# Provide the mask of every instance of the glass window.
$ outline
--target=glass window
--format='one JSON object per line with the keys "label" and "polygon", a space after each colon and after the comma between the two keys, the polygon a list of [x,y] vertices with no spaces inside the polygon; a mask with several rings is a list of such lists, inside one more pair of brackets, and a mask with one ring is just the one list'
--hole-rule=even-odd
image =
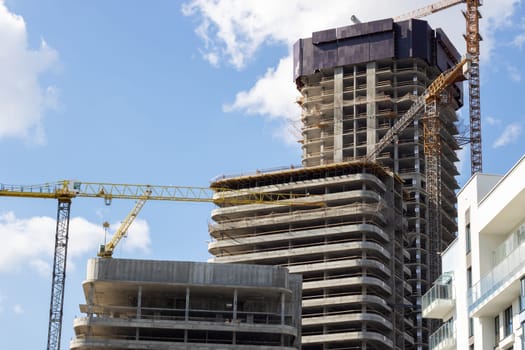
{"label": "glass window", "polygon": [[468,331],[469,337],[472,337],[474,335],[473,322],[473,318],[469,318],[469,324]]}
{"label": "glass window", "polygon": [[525,309],[525,277],[520,280],[521,289],[520,294],[520,311],[524,311]]}
{"label": "glass window", "polygon": [[522,322],[521,326],[522,330],[521,341],[522,349],[525,349],[525,322]]}
{"label": "glass window", "polygon": [[499,315],[495,317],[494,322],[495,340],[495,342],[496,346],[499,342],[500,340],[500,328]]}
{"label": "glass window", "polygon": [[467,288],[471,288],[472,286],[472,269],[470,266],[467,270]]}
{"label": "glass window", "polygon": [[506,337],[513,333],[512,316],[512,306],[509,306],[504,312],[504,336]]}
{"label": "glass window", "polygon": [[467,224],[465,228],[466,238],[466,252],[467,254],[470,253],[471,249],[471,235],[470,224],[471,223]]}

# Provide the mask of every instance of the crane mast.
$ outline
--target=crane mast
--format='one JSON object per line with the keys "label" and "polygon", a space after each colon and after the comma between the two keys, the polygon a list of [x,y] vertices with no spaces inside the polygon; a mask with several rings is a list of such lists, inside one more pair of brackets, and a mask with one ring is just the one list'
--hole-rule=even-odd
{"label": "crane mast", "polygon": [[482,0],[443,0],[432,4],[393,18],[396,22],[416,18],[421,18],[462,3],[466,3],[466,10],[462,12],[466,21],[466,32],[465,36],[466,44],[466,52],[471,58],[471,62],[469,82],[469,130],[470,134],[468,140],[470,144],[471,168],[471,175],[482,171],[481,118],[479,58],[480,50],[479,44],[482,39],[479,29],[479,20],[481,16],[479,9],[482,4]]}
{"label": "crane mast", "polygon": [[67,252],[69,233],[69,223],[71,202],[71,198],[58,198],[58,204],[54,253],[50,308],[48,331],[47,350],[60,350],[60,344],[62,325],[64,293],[66,274]]}
{"label": "crane mast", "polygon": [[479,20],[481,16],[478,9],[482,5],[481,0],[466,0],[467,6],[465,13],[463,11],[466,21],[466,33],[465,37],[467,46],[467,52],[471,57],[471,64],[469,84],[469,105],[470,133],[471,175],[482,171],[481,119],[480,86],[480,74],[479,63],[480,46],[479,44],[482,39],[479,30]]}

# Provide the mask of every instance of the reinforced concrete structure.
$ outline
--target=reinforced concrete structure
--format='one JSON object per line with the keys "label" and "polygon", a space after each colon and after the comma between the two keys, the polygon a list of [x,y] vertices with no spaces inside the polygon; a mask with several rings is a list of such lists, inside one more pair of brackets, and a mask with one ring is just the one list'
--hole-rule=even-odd
{"label": "reinforced concrete structure", "polygon": [[430,338],[431,350],[467,349],[488,350],[501,350],[506,349],[525,350],[525,210],[525,155],[506,175],[475,174],[458,194],[458,237],[443,254],[443,275],[423,297],[423,316],[443,321],[442,325]]}
{"label": "reinforced concrete structure", "polygon": [[[216,263],[245,263],[286,266],[291,273],[303,274],[302,349],[408,349],[414,344],[412,319],[403,305],[410,305],[412,289],[408,282],[411,273],[406,264],[410,257],[406,247],[406,222],[403,215],[402,190],[401,179],[375,163],[352,162],[284,170],[217,180],[211,185],[221,188],[255,190],[261,192],[307,193],[317,196],[295,199],[295,206],[261,204],[236,206],[224,206],[211,212],[214,223],[209,228],[213,241],[208,245]],[[322,200],[327,206],[318,208],[301,205],[301,201],[307,202]],[[239,196],[240,191],[234,191],[232,195]]]}
{"label": "reinforced concrete structure", "polygon": [[[218,179],[211,186],[273,191],[293,191],[324,194],[328,208],[305,212],[296,208],[241,206],[224,208],[214,211],[213,218],[218,224],[209,229],[215,241],[208,248],[218,262],[249,262],[287,266],[304,276],[303,321],[303,348],[308,349],[347,349],[356,348],[379,349],[428,349],[428,334],[433,327],[430,321],[422,319],[420,312],[421,297],[440,273],[439,269],[430,270],[430,260],[439,261],[438,255],[456,236],[456,182],[457,118],[455,110],[462,106],[462,90],[459,84],[448,89],[447,103],[439,106],[441,129],[441,232],[435,243],[429,236],[422,121],[416,120],[397,136],[397,140],[374,160],[387,170],[380,175],[376,167],[361,162],[388,130],[439,73],[455,65],[461,57],[442,31],[433,29],[423,20],[410,20],[397,23],[390,19],[313,32],[311,38],[301,39],[294,45],[294,80],[301,95],[297,102],[302,106],[302,168],[257,175]],[[408,226],[393,227],[391,222],[378,219],[392,192],[401,193],[394,183],[398,175],[405,194],[405,216],[400,204],[393,206],[389,215],[399,222],[406,217]],[[387,303],[380,306],[372,296],[385,299]],[[391,284],[391,277],[407,283]],[[405,318],[412,318],[414,327],[408,326]],[[404,315],[398,320],[393,319],[393,315]],[[378,287],[377,281],[384,283],[385,288]],[[385,248],[390,254],[377,253]]]}
{"label": "reinforced concrete structure", "polygon": [[192,349],[210,350],[214,349],[293,350],[300,349],[301,277],[297,275],[290,275],[285,268],[265,266],[243,265],[226,265],[190,262],[154,261],[103,258],[89,260],[86,280],[83,284],[87,304],[80,305],[80,309],[85,315],[74,320],[75,337],[70,344],[70,349],[155,349],[159,350]]}

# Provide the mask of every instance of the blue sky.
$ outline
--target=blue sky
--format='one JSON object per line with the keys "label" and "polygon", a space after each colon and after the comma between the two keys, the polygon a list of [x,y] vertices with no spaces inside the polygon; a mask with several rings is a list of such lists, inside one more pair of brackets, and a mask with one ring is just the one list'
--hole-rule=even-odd
{"label": "blue sky", "polygon": [[[292,81],[290,47],[297,38],[310,36],[312,31],[348,24],[351,14],[365,21],[391,16],[431,3],[425,0],[325,1],[320,9],[317,1],[252,1],[242,0],[132,1],[0,0],[0,184],[32,184],[68,179],[102,182],[206,186],[216,174],[233,174],[300,163],[300,151],[296,127],[300,112],[293,102],[297,94]],[[43,347],[46,342],[56,201],[50,200],[1,198],[0,211],[0,348],[34,349]],[[521,107],[524,89],[525,11],[521,0],[485,0],[483,8],[482,79],[483,155],[484,173],[505,173],[525,152],[525,113]],[[211,205],[203,203],[148,203],[115,255],[119,257],[204,261],[208,258],[206,241]],[[62,347],[66,349],[72,334],[72,321],[84,299],[81,290],[86,260],[96,255],[97,247],[104,239],[102,221],[110,221],[114,230],[134,204],[130,201],[115,201],[109,208],[100,200],[78,198],[73,203]],[[427,18],[433,26],[443,26],[461,52],[465,51],[462,36],[464,23],[458,6]],[[461,185],[469,179],[468,149],[462,156]]]}

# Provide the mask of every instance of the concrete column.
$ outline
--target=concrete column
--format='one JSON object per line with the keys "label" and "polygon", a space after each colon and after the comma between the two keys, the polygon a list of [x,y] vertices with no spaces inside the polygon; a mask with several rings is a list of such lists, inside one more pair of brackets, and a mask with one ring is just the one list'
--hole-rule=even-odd
{"label": "concrete column", "polygon": [[281,325],[284,325],[285,323],[285,306],[286,306],[285,302],[286,298],[284,292],[281,292]]}
{"label": "concrete column", "polygon": [[335,163],[343,161],[343,67],[338,67],[334,69],[334,124],[333,128],[334,136],[334,161]]}
{"label": "concrete column", "polygon": [[93,313],[93,303],[94,289],[94,285],[93,283],[89,283],[89,287],[87,300],[88,306],[88,316],[91,320]]}
{"label": "concrete column", "polygon": [[[398,138],[396,135],[394,142],[394,171],[397,175],[399,172],[399,165],[398,142]],[[394,101],[397,101],[398,96],[397,75],[396,73],[393,77],[392,85],[393,87],[393,96]],[[395,60],[393,63],[393,71],[396,72],[397,70],[397,63]],[[397,114],[397,104],[394,104],[393,108],[394,108],[393,112]]]}
{"label": "concrete column", "polygon": [[367,96],[367,154],[371,152],[374,148],[377,142],[376,135],[377,124],[376,113],[376,84],[377,86],[376,77],[376,72],[377,62],[372,62],[367,64],[366,72]]}
{"label": "concrete column", "polygon": [[[138,288],[137,299],[137,303],[136,318],[139,319],[141,318],[141,312],[142,294],[142,287],[140,284]],[[140,331],[138,327],[136,329],[136,337],[135,335],[136,340],[139,340],[140,336]]]}
{"label": "concrete column", "polygon": [[92,335],[91,320],[93,317],[93,308],[94,284],[90,282],[89,286],[88,297],[87,296],[88,310],[89,326],[88,325],[87,335],[88,337]]}
{"label": "concrete column", "polygon": [[190,289],[188,286],[186,289],[186,295],[185,312],[185,321],[189,321],[189,317],[190,301]]}
{"label": "concrete column", "polygon": [[[186,322],[189,321],[189,317],[190,299],[190,288],[188,287],[186,287],[186,293],[185,312],[185,320]],[[188,331],[186,328],[184,331],[184,343],[187,343],[188,341]]]}
{"label": "concrete column", "polygon": [[238,293],[238,289],[236,288],[234,289],[233,304],[233,321],[235,322],[237,319],[237,311]]}
{"label": "concrete column", "polygon": [[357,120],[357,108],[355,98],[356,100],[357,78],[357,66],[354,66],[353,69],[353,153],[354,159],[357,158],[357,131],[358,127]]}
{"label": "concrete column", "polygon": [[137,300],[137,318],[140,319],[141,317],[141,313],[142,295],[142,286],[140,285],[138,289]]}

